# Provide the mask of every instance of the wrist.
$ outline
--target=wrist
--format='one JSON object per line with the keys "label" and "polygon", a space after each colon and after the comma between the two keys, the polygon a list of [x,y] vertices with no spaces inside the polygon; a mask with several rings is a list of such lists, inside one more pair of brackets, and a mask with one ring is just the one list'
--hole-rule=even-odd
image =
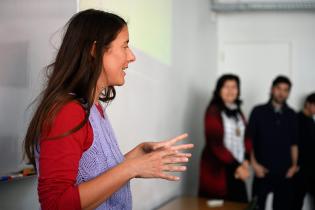
{"label": "wrist", "polygon": [[135,159],[125,159],[121,164],[124,166],[128,174],[129,179],[132,179],[138,177],[139,175],[138,171],[136,166],[138,165],[135,163]]}

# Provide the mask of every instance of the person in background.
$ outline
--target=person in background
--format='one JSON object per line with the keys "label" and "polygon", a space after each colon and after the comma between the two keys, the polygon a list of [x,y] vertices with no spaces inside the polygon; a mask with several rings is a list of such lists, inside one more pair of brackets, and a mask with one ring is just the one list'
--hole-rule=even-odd
{"label": "person in background", "polygon": [[303,110],[298,113],[298,124],[299,136],[298,143],[299,153],[298,162],[299,170],[293,178],[294,194],[294,199],[292,199],[292,210],[302,210],[304,198],[307,192],[312,196],[313,204],[313,210],[315,207],[314,197],[315,193],[315,157],[314,153],[315,149],[315,122],[314,118],[315,114],[315,92],[306,97]]}
{"label": "person in background", "polygon": [[219,199],[224,199],[232,201],[248,202],[246,187],[244,182],[249,176],[249,154],[251,147],[251,143],[245,137],[245,130],[246,124],[244,116],[241,110],[240,91],[240,81],[237,75],[227,74],[220,77],[217,82],[213,97],[207,109],[205,116],[205,130],[206,144],[203,150],[201,160],[199,191],[199,196],[208,198]]}
{"label": "person in background", "polygon": [[30,123],[26,134],[24,146],[27,157],[36,166],[38,177],[38,193],[41,210],[50,210],[65,209],[69,210],[80,209],[97,209],[128,210],[132,209],[132,200],[129,181],[134,178],[159,178],[172,181],[179,180],[179,177],[166,172],[184,172],[187,168],[177,163],[187,163],[190,155],[180,151],[191,148],[192,144],[174,145],[185,138],[188,134],[184,134],[172,139],[160,142],[143,142],[125,155],[121,153],[108,117],[100,102],[108,103],[115,98],[115,86],[122,86],[125,81],[126,70],[131,62],[135,61],[135,57],[128,45],[129,37],[127,24],[122,18],[114,14],[91,9],[77,13],[71,18],[54,62],[48,66],[49,74],[47,85],[38,101],[38,106]]}
{"label": "person in background", "polygon": [[281,210],[290,209],[290,198],[291,194],[290,181],[293,176],[298,170],[297,161],[298,157],[297,136],[297,120],[296,113],[286,103],[288,97],[291,89],[291,82],[286,76],[277,76],[272,83],[270,100],[265,104],[256,106],[251,113],[249,123],[247,129],[247,136],[253,141],[253,148],[251,156],[251,163],[255,173],[253,184],[253,196],[258,198],[257,204],[259,210],[264,210],[266,198],[269,192],[273,192],[273,210]]}

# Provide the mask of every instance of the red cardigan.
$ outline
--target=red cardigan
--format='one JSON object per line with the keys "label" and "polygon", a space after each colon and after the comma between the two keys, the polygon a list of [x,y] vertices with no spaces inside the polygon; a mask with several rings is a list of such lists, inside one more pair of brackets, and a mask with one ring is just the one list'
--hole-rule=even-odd
{"label": "red cardigan", "polygon": [[[227,192],[227,185],[226,180],[227,172],[225,168],[227,165],[231,166],[236,169],[241,163],[238,162],[231,153],[224,145],[224,132],[223,121],[221,115],[221,111],[217,107],[212,105],[207,109],[204,121],[205,129],[206,144],[202,154],[200,170],[199,193],[200,196],[211,198],[224,198]],[[245,149],[246,153],[245,157],[248,157],[252,146],[251,142],[249,138],[245,138]],[[242,117],[245,123],[246,123],[243,115],[242,113]]]}
{"label": "red cardigan", "polygon": [[[66,209],[77,210],[81,209],[79,192],[76,183],[76,179],[78,171],[79,163],[82,153],[88,149],[92,145],[93,139],[93,131],[90,123],[88,122],[79,130],[71,134],[61,138],[50,140],[43,138],[40,139],[39,175],[38,180],[38,195],[42,210],[59,209]],[[69,102],[60,109],[53,121],[47,137],[52,137],[57,136],[66,132],[77,126],[85,117],[85,112],[83,108],[79,103],[73,102]],[[101,106],[97,106],[101,114],[103,114]],[[43,129],[42,133],[47,133],[47,131]]]}

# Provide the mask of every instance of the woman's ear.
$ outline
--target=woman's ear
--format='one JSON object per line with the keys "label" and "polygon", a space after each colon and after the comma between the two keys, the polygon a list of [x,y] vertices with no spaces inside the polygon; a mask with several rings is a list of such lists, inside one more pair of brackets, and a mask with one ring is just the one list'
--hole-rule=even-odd
{"label": "woman's ear", "polygon": [[90,53],[93,58],[95,58],[96,50],[96,41],[94,41],[91,48]]}

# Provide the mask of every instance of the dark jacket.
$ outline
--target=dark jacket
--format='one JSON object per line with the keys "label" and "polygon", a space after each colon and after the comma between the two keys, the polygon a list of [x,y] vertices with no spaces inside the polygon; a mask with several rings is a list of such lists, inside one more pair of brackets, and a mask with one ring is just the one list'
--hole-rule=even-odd
{"label": "dark jacket", "polygon": [[293,109],[292,109],[285,104],[282,108],[280,112],[276,112],[270,101],[267,104],[256,106],[253,110],[250,116],[249,123],[247,127],[247,134],[252,140],[256,161],[266,167],[269,171],[268,175],[275,176],[285,177],[287,171],[292,164],[291,151],[291,145],[297,145],[298,134],[297,121],[297,116]]}

